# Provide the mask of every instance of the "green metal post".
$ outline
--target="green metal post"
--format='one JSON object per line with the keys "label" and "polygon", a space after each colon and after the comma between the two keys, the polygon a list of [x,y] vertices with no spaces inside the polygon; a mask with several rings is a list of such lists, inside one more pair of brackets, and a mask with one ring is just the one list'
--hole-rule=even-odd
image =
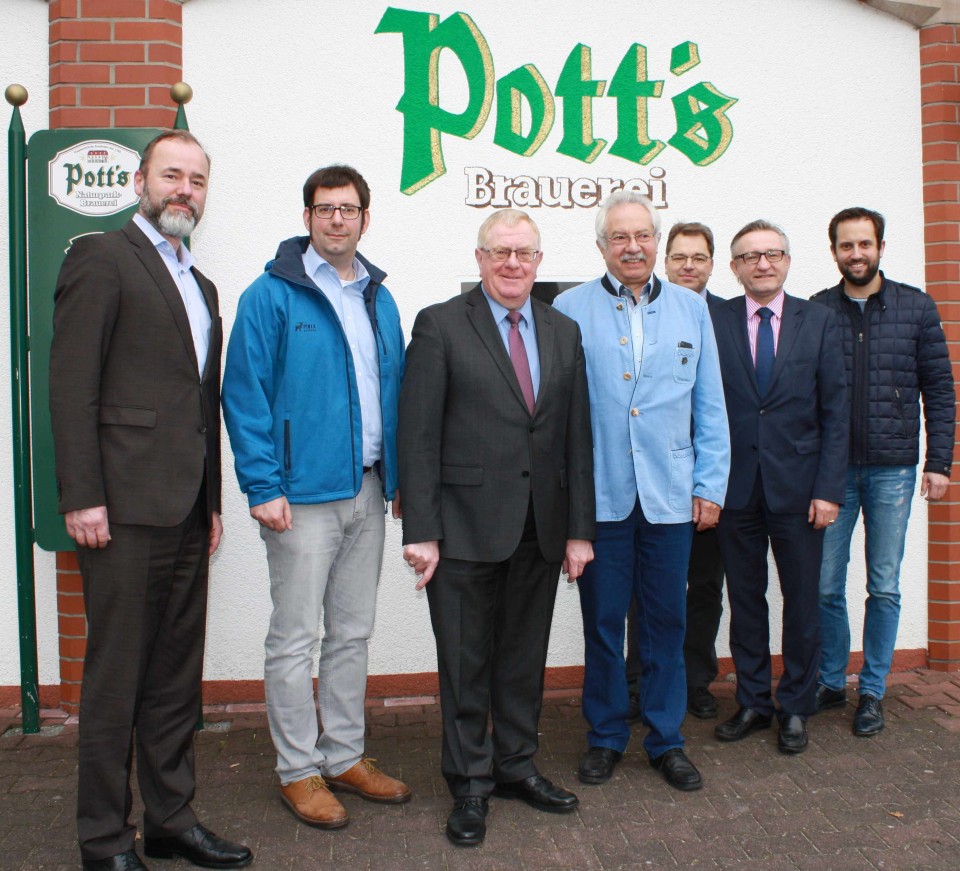
{"label": "green metal post", "polygon": [[39,732],[39,696],[36,627],[35,580],[33,553],[32,502],[30,458],[29,397],[26,260],[26,139],[19,108],[27,99],[27,90],[18,84],[6,88],[5,97],[14,108],[8,132],[9,180],[10,320],[10,334],[14,483],[15,545],[16,553],[21,685],[22,725],[24,734]]}

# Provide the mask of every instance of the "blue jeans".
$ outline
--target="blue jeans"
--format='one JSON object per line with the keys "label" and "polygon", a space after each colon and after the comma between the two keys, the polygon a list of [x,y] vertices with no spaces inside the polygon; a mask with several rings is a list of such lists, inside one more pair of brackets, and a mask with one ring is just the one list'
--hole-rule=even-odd
{"label": "blue jeans", "polygon": [[863,636],[864,663],[859,680],[859,693],[882,698],[895,647],[900,611],[899,575],[916,478],[916,466],[884,466],[852,465],[848,467],[845,501],[834,524],[826,529],[821,570],[819,605],[822,635],[822,654],[818,682],[832,689],[843,689],[851,642],[846,603],[846,584],[852,534],[862,508],[866,535],[867,597]]}
{"label": "blue jeans", "polygon": [[584,716],[589,725],[588,746],[608,747],[623,752],[629,740],[627,683],[624,666],[624,622],[632,596],[637,601],[637,647],[641,663],[640,698],[642,719],[650,730],[643,743],[651,759],[685,744],[679,730],[686,711],[686,682],[683,654],[686,600],[686,579],[694,524],[650,524],[644,517],[638,502],[625,520],[597,523],[593,561],[587,565],[578,584],[585,636],[585,671],[582,703]]}

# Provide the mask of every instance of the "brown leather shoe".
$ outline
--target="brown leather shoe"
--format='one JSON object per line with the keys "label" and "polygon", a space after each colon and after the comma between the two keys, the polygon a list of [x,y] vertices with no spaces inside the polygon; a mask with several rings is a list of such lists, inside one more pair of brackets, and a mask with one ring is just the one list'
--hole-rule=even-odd
{"label": "brown leather shoe", "polygon": [[400,781],[385,774],[374,765],[372,759],[362,758],[352,767],[340,775],[325,777],[330,790],[354,793],[369,801],[384,803],[403,803],[411,798],[411,789]]}
{"label": "brown leather shoe", "polygon": [[346,810],[332,794],[321,776],[314,775],[285,785],[281,785],[281,797],[297,818],[311,826],[328,829],[341,828],[349,822]]}

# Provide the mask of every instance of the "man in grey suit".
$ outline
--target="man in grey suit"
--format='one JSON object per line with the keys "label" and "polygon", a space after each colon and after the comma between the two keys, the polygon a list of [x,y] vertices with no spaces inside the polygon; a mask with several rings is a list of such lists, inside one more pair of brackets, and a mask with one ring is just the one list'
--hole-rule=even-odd
{"label": "man in grey suit", "polygon": [[200,704],[209,558],[221,538],[219,385],[222,332],[215,286],[198,271],[183,241],[203,215],[210,161],[192,134],[179,130],[163,133],[146,146],[134,184],[141,201],[137,215],[119,231],[79,238],[68,252],[57,281],[50,369],[50,396],[60,512],[77,547],[88,627],[80,709],[78,831],[84,869],[144,869],[134,847],[136,828],[129,820],[132,744],[136,733],[138,779],[144,806],[145,854],[168,859],[178,855],[204,867],[237,868],[252,862],[251,850],[218,837],[200,825],[191,806],[195,785],[192,739]]}
{"label": "man in grey suit", "polygon": [[[516,210],[498,210],[481,225],[476,252],[482,283],[470,292],[421,311],[414,325],[401,395],[398,444],[403,513],[404,557],[426,586],[437,647],[443,721],[442,770],[455,801],[446,829],[449,839],[460,846],[479,844],[484,838],[488,795],[520,799],[540,810],[565,813],[578,807],[578,798],[540,775],[534,763],[548,641],[560,568],[574,581],[591,559],[595,523],[592,444],[584,357],[577,324],[529,295],[542,257],[539,232],[531,218]],[[493,733],[487,733],[488,714],[492,715]]]}

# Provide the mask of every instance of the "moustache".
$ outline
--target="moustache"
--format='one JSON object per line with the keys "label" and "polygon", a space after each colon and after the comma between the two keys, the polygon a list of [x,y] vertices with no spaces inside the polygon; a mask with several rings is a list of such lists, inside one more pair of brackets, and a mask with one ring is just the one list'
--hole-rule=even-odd
{"label": "moustache", "polygon": [[619,259],[621,263],[626,263],[647,262],[647,257],[642,252],[633,254],[625,253]]}
{"label": "moustache", "polygon": [[191,213],[195,219],[198,217],[198,208],[194,202],[188,198],[183,196],[177,196],[173,197],[167,197],[162,202],[163,210],[169,205],[180,205],[185,206],[190,209]]}

